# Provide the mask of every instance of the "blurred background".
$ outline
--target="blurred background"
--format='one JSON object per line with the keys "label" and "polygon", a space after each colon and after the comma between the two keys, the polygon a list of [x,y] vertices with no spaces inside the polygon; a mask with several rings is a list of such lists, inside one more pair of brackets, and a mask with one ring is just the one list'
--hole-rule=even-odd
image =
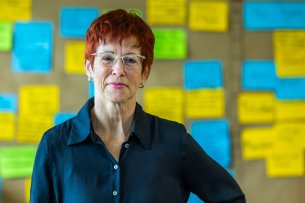
{"label": "blurred background", "polygon": [[[49,128],[75,115],[84,102],[93,95],[93,85],[88,83],[83,64],[86,30],[94,19],[107,11],[119,8],[136,11],[152,28],[156,38],[155,58],[151,74],[143,89],[138,91],[138,101],[146,111],[184,124],[192,135],[209,155],[230,172],[238,182],[245,193],[249,203],[305,203],[304,157],[305,141],[305,1],[265,1],[219,0],[143,0],[139,1],[131,0],[51,0],[0,0],[0,203],[21,203],[29,201],[30,180],[36,148],[43,133]],[[202,203],[195,195],[191,194],[189,203]]]}

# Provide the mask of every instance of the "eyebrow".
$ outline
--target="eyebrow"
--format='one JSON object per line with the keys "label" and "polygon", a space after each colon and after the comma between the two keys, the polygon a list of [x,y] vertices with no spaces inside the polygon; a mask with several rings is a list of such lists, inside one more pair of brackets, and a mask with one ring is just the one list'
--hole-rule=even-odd
{"label": "eyebrow", "polygon": [[[116,55],[113,51],[105,51],[101,52],[95,52],[101,54],[106,53],[110,53]],[[132,55],[133,54],[138,55],[138,53],[130,52],[128,52],[122,55]]]}

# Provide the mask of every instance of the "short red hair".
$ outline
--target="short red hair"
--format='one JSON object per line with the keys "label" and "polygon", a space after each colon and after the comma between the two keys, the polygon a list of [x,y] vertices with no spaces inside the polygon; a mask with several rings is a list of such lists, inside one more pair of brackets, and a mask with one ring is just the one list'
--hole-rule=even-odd
{"label": "short red hair", "polygon": [[133,36],[138,40],[139,46],[141,49],[141,55],[145,56],[145,59],[142,64],[143,68],[142,73],[147,65],[149,75],[153,61],[154,55],[153,51],[155,39],[152,31],[150,27],[146,24],[144,20],[139,17],[135,11],[128,12],[122,9],[117,9],[104,14],[94,20],[88,29],[86,35],[85,60],[89,60],[92,65],[95,57],[90,54],[95,52],[100,42],[106,43],[106,37],[107,39],[107,43],[119,41],[120,42]]}

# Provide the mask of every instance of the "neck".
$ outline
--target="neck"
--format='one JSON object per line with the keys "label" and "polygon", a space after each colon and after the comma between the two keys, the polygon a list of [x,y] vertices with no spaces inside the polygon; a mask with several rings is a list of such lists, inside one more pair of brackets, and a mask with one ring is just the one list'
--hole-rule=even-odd
{"label": "neck", "polygon": [[96,133],[105,140],[116,138],[118,138],[126,140],[130,133],[132,127],[132,123],[135,110],[136,102],[130,103],[113,103],[102,101],[95,99],[95,104],[91,111],[91,115],[93,127]]}

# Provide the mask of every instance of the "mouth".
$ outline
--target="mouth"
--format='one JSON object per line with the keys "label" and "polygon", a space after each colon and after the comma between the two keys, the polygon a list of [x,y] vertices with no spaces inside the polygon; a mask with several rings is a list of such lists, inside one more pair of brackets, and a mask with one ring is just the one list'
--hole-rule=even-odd
{"label": "mouth", "polygon": [[106,86],[109,86],[115,89],[121,89],[125,87],[127,87],[127,85],[123,83],[119,82],[110,82],[106,84],[108,85]]}

